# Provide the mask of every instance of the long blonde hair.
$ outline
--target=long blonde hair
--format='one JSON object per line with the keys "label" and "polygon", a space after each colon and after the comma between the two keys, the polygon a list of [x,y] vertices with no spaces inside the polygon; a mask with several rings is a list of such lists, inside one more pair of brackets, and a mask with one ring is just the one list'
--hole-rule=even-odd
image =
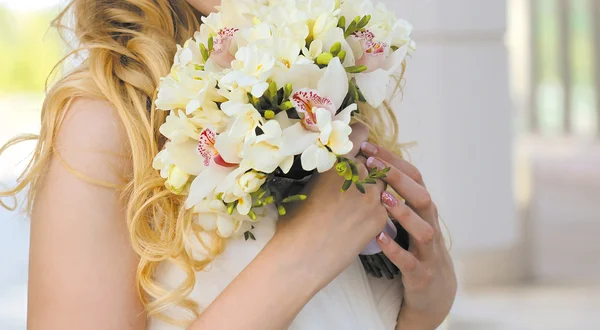
{"label": "long blonde hair", "polygon": [[[203,269],[226,248],[223,240],[213,233],[210,246],[205,246],[209,252],[209,258],[199,261],[194,259],[184,245],[186,235],[201,233],[202,228],[194,223],[192,216],[183,206],[184,198],[173,194],[165,187],[164,181],[151,165],[162,141],[158,129],[165,119],[165,112],[155,110],[153,103],[160,78],[169,72],[176,49],[175,45],[184,43],[199,27],[199,14],[184,0],[122,0],[116,1],[72,0],[53,22],[53,26],[64,32],[64,22],[71,10],[76,20],[73,31],[81,46],[65,58],[82,51],[87,51],[87,56],[82,64],[58,81],[48,90],[42,109],[42,122],[40,135],[23,135],[13,139],[0,148],[0,155],[9,147],[25,141],[38,140],[33,157],[13,188],[0,193],[0,198],[13,197],[29,185],[27,210],[31,211],[43,172],[52,157],[60,157],[54,148],[56,136],[65,113],[74,99],[82,97],[108,101],[116,109],[126,131],[133,169],[124,186],[119,187],[80,176],[93,183],[120,189],[127,206],[127,222],[132,246],[140,258],[137,270],[137,286],[140,298],[150,315],[161,316],[166,307],[176,305],[188,309],[195,317],[199,314],[197,304],[187,297],[195,285],[195,272]],[[382,109],[374,109],[361,104],[361,114],[355,118],[372,128],[371,141],[400,152],[396,117],[387,103]],[[185,271],[187,278],[174,289],[166,289],[157,283],[153,275],[162,261],[175,264]],[[1,200],[0,204],[7,208],[11,208]]]}

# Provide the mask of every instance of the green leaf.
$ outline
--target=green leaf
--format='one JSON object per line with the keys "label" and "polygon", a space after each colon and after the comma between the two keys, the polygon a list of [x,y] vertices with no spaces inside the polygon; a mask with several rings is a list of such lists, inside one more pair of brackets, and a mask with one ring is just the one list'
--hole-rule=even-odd
{"label": "green leaf", "polygon": [[355,33],[357,29],[357,21],[355,20],[351,22],[346,31],[344,34],[344,37],[347,38],[351,35]]}
{"label": "green leaf", "polygon": [[342,186],[341,190],[344,192],[348,190],[349,189],[353,182],[350,180],[346,180]]}
{"label": "green leaf", "polygon": [[206,62],[209,58],[209,53],[205,45],[201,43],[200,44],[200,51],[204,61]]}
{"label": "green leaf", "polygon": [[[251,239],[252,240],[256,240],[256,239],[253,233],[249,231],[247,231],[244,233],[244,237],[245,241],[247,241]],[[254,229],[254,227],[251,228]]]}
{"label": "green leaf", "polygon": [[367,102],[366,99],[363,94],[360,90],[361,89],[357,88],[356,89],[358,93],[358,100],[361,102],[365,103]]}
{"label": "green leaf", "polygon": [[371,15],[366,15],[358,22],[357,27],[359,29],[361,29],[367,26],[371,19]]}
{"label": "green leaf", "polygon": [[375,184],[378,182],[374,179],[372,178],[368,178],[364,180],[363,183],[368,184]]}
{"label": "green leaf", "polygon": [[208,40],[208,51],[211,52],[213,51],[214,43],[214,41],[213,36],[210,36]]}
{"label": "green leaf", "polygon": [[330,52],[334,57],[337,56],[342,49],[342,45],[341,42],[337,42],[333,44],[330,49]]}
{"label": "green leaf", "polygon": [[359,73],[363,72],[367,70],[367,67],[363,65],[359,65],[357,66],[353,66],[347,67],[345,68],[348,73]]}
{"label": "green leaf", "polygon": [[362,184],[357,182],[355,185],[357,189],[358,190],[363,194],[367,193],[366,192],[366,190]]}

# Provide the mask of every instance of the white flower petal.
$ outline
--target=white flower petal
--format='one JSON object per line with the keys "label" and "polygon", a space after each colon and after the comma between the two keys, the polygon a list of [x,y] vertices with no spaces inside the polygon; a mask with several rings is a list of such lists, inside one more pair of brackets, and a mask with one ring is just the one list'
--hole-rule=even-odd
{"label": "white flower petal", "polygon": [[390,75],[396,72],[402,64],[402,63],[406,57],[408,50],[408,45],[405,45],[395,51],[390,55],[389,55],[384,64],[383,69],[387,71]]}
{"label": "white flower petal", "polygon": [[192,175],[197,175],[205,168],[204,164],[204,160],[200,154],[197,151],[198,141],[188,140],[186,142],[180,143],[168,143],[166,149],[171,162],[183,171]]}
{"label": "white flower petal", "polygon": [[213,231],[217,229],[217,220],[219,216],[217,213],[209,212],[205,212],[207,213],[202,213],[198,214],[198,217],[196,221],[205,231]]}
{"label": "white flower petal", "polygon": [[336,157],[333,153],[329,152],[326,148],[322,147],[317,147],[317,148],[315,152],[315,156],[317,164],[317,169],[319,173],[322,173],[327,171],[331,169],[334,165],[336,161]]}
{"label": "white flower petal", "polygon": [[213,191],[220,181],[224,180],[233,169],[216,166],[210,166],[200,173],[192,182],[189,194],[185,204],[186,208],[189,209],[193,207],[199,203]]}
{"label": "white flower petal", "polygon": [[390,77],[387,71],[379,69],[372,72],[357,74],[355,77],[357,85],[368,103],[375,108],[379,107],[385,99],[388,91],[388,86],[390,82]]}
{"label": "white flower petal", "polygon": [[225,237],[226,238],[232,235],[236,226],[235,223],[235,218],[224,215],[219,215],[217,221],[217,232],[221,237]]}
{"label": "white flower petal", "polygon": [[287,174],[290,170],[293,165],[294,161],[294,156],[288,156],[287,158],[286,156],[279,166],[282,171]]}
{"label": "white flower petal", "polygon": [[334,119],[336,121],[340,121],[346,124],[350,124],[352,112],[356,111],[358,107],[357,108],[357,104],[351,104],[335,116]]}
{"label": "white flower petal", "polygon": [[319,133],[309,131],[304,128],[301,123],[297,123],[283,131],[281,146],[282,155],[286,156],[297,155],[303,153],[309,146],[314,144],[318,140]]}
{"label": "white flower petal", "polygon": [[248,215],[251,209],[252,205],[252,199],[249,193],[238,200],[238,205],[237,203],[236,210],[242,215]]}
{"label": "white flower petal", "polygon": [[317,150],[318,148],[316,144],[312,144],[302,153],[301,158],[301,162],[302,168],[306,171],[311,171],[317,168]]}
{"label": "white flower petal", "polygon": [[330,61],[326,69],[323,78],[319,79],[318,88],[319,94],[330,99],[336,108],[340,107],[348,92],[348,76],[338,57],[336,57]]}

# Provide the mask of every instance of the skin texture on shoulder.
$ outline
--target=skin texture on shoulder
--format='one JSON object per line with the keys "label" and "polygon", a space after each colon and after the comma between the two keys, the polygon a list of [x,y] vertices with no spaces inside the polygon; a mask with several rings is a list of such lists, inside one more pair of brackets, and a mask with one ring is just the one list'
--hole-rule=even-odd
{"label": "skin texture on shoulder", "polygon": [[135,277],[138,260],[130,245],[123,202],[116,187],[124,183],[123,178],[129,174],[130,167],[127,157],[126,139],[117,114],[108,103],[89,99],[78,99],[72,103],[55,138],[54,150],[50,164],[43,175],[41,184],[32,211],[29,280],[28,315],[28,330],[79,329],[144,329],[146,319],[136,291]]}

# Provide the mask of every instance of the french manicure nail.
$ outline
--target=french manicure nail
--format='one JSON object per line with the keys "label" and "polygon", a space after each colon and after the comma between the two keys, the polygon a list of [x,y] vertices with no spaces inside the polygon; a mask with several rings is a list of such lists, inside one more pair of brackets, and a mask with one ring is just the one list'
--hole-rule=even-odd
{"label": "french manicure nail", "polygon": [[368,142],[363,142],[361,146],[361,150],[368,154],[372,155],[376,155],[378,151],[378,148],[374,145]]}
{"label": "french manicure nail", "polygon": [[390,207],[394,207],[398,206],[399,201],[398,200],[395,196],[390,193],[386,191],[382,193],[381,198],[382,202],[387,206]]}
{"label": "french manicure nail", "polygon": [[379,240],[384,244],[388,244],[390,243],[390,239],[388,235],[383,232],[381,232],[378,237]]}
{"label": "french manicure nail", "polygon": [[369,157],[367,160],[367,167],[371,168],[369,169],[378,168],[379,170],[383,170],[385,167],[385,166],[382,162],[377,159],[373,157]]}

